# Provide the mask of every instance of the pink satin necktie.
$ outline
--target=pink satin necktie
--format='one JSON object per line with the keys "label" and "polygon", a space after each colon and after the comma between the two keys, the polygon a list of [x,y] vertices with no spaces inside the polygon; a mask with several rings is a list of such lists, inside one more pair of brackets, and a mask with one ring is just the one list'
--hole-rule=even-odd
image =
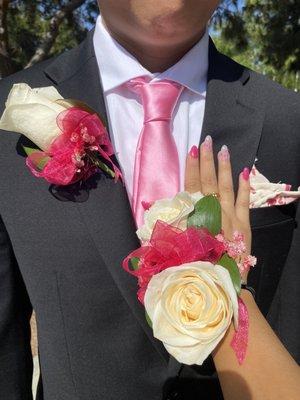
{"label": "pink satin necktie", "polygon": [[131,80],[126,85],[140,96],[144,110],[144,121],[142,131],[140,135],[136,151],[134,172],[133,187],[132,210],[138,227],[142,226],[144,212],[153,202],[159,199],[172,197],[180,190],[180,181],[179,160],[177,148],[171,130],[171,118],[178,99],[182,91],[183,87],[177,83],[167,80],[155,81],[150,83],[148,79],[143,77],[139,77]]}

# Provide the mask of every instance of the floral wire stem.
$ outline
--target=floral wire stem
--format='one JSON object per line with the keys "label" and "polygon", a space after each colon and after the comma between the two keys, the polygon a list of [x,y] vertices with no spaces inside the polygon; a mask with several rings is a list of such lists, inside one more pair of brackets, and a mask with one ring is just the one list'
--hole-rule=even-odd
{"label": "floral wire stem", "polygon": [[97,157],[98,156],[92,153],[88,153],[87,155],[90,160],[93,164],[94,165],[99,168],[103,171],[108,174],[113,178],[115,178],[115,174],[112,169],[111,169]]}

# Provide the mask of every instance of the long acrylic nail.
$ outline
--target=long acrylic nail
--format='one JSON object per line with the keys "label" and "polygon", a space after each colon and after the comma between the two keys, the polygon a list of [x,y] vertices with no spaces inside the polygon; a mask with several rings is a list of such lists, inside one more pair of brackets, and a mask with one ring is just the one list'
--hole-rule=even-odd
{"label": "long acrylic nail", "polygon": [[248,181],[250,176],[250,173],[249,168],[244,168],[243,173],[242,171],[242,176],[245,181]]}
{"label": "long acrylic nail", "polygon": [[230,154],[227,146],[225,145],[224,144],[218,154],[218,156],[219,160],[224,161],[228,161],[230,158]]}
{"label": "long acrylic nail", "polygon": [[208,137],[207,135],[203,143],[203,148],[208,151],[211,151],[212,149],[212,138],[209,134]]}
{"label": "long acrylic nail", "polygon": [[189,154],[192,158],[197,159],[199,155],[199,151],[198,147],[194,145],[190,150]]}

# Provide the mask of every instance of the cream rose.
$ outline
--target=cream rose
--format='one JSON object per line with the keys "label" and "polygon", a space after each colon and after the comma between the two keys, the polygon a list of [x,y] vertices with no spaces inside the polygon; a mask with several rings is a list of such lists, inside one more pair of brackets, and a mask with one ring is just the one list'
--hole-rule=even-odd
{"label": "cream rose", "polygon": [[55,102],[63,98],[54,87],[31,88],[30,86],[24,83],[13,85],[6,102],[6,107],[0,121],[0,129],[20,133],[24,135],[44,151],[48,149],[51,143],[61,132],[58,127],[56,121],[58,114],[67,108]]}
{"label": "cream rose", "polygon": [[237,296],[228,271],[223,267],[206,262],[194,262],[175,267],[169,268],[154,276],[149,283],[145,296],[145,308],[152,322],[154,336],[162,342],[169,353],[180,362],[189,365],[195,364],[201,365],[225,335],[233,316],[236,325],[238,320],[238,303]]}
{"label": "cream rose", "polygon": [[156,201],[150,208],[151,209],[145,211],[144,216],[144,224],[137,231],[137,235],[141,241],[146,241],[150,239],[152,232],[157,221],[160,220],[180,229],[185,230],[187,227],[187,222],[188,216],[194,209],[194,204],[202,197],[201,193],[190,194],[187,192],[181,192],[171,199],[164,199]]}

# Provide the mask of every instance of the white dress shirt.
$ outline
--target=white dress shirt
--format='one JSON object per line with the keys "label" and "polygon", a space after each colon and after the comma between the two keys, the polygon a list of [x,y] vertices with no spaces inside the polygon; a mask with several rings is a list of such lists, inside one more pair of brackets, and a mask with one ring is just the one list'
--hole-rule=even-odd
{"label": "white dress shirt", "polygon": [[111,139],[121,168],[130,201],[132,197],[135,154],[138,141],[143,125],[143,108],[139,97],[123,85],[127,81],[139,76],[149,76],[154,80],[169,79],[177,82],[185,87],[179,99],[173,115],[173,133],[179,155],[180,169],[180,185],[182,190],[184,186],[185,160],[188,152],[193,145],[199,146],[204,114],[206,94],[208,63],[208,47],[209,37],[207,32],[197,44],[180,60],[174,65],[162,73],[151,73],[142,66],[137,59],[126,50],[115,40],[111,36],[104,25],[100,15],[97,20],[94,35],[94,47],[100,73],[107,113]]}

